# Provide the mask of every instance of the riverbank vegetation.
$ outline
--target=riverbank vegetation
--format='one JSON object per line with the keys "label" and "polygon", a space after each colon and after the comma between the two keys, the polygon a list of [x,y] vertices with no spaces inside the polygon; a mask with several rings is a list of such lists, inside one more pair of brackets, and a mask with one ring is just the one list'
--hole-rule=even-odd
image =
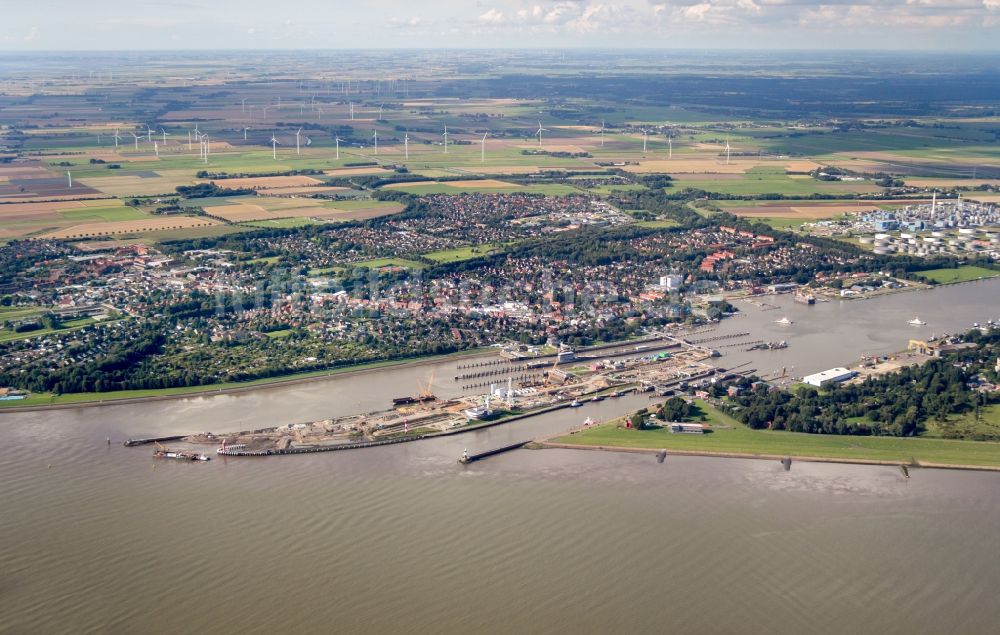
{"label": "riverbank vegetation", "polygon": [[881,461],[911,464],[917,463],[968,466],[1000,467],[1000,443],[921,438],[839,436],[771,430],[754,430],[703,401],[696,400],[700,412],[697,418],[711,425],[711,431],[705,435],[671,434],[667,428],[652,426],[642,430],[626,427],[621,419],[553,439],[553,443],[614,448],[662,449],[698,453],[808,457],[852,461]]}

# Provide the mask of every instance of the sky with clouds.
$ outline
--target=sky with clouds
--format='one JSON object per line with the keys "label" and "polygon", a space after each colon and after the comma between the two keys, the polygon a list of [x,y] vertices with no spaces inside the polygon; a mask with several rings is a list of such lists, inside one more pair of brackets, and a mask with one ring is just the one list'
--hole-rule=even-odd
{"label": "sky with clouds", "polygon": [[3,0],[0,15],[0,50],[227,49],[490,47],[663,48],[760,48],[1000,50],[1000,0],[691,0],[94,0]]}

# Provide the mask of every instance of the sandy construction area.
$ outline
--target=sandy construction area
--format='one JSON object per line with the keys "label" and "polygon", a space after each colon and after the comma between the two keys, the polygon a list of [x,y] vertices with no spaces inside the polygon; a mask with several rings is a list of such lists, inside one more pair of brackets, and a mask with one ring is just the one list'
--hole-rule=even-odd
{"label": "sandy construction area", "polygon": [[172,216],[168,217],[116,222],[101,222],[76,225],[56,230],[42,235],[41,237],[59,239],[106,235],[134,233],[162,230],[209,226],[219,224],[215,220],[202,217]]}
{"label": "sandy construction area", "polygon": [[322,184],[320,180],[309,176],[301,175],[293,175],[289,176],[247,177],[206,180],[198,181],[203,183],[211,182],[220,187],[231,189],[246,189],[300,187]]}

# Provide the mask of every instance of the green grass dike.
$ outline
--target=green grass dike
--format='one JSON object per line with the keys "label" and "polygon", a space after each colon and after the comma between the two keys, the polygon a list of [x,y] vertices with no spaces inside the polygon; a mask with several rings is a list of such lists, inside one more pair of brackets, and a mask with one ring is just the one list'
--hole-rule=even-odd
{"label": "green grass dike", "polygon": [[183,387],[141,390],[126,390],[95,393],[69,393],[65,394],[33,393],[23,399],[9,400],[0,400],[0,411],[21,408],[36,408],[48,406],[65,406],[95,404],[125,400],[151,400],[175,397],[179,398],[200,395],[243,391],[270,385],[299,383],[346,373],[369,371],[392,366],[413,365],[443,362],[450,359],[484,354],[488,349],[477,348],[443,355],[435,355],[387,360],[277,376],[252,380]]}
{"label": "green grass dike", "polygon": [[708,455],[771,456],[805,457],[844,462],[890,462],[942,466],[1000,468],[1000,443],[919,438],[824,435],[751,429],[726,414],[699,400],[697,404],[706,418],[703,422],[711,426],[711,431],[703,435],[673,434],[664,428],[638,430],[624,427],[624,418],[549,440],[550,443],[608,448],[632,448],[683,452]]}

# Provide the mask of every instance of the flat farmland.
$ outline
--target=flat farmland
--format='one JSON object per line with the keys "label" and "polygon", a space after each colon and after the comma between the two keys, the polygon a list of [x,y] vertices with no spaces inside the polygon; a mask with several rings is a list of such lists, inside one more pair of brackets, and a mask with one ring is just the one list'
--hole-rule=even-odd
{"label": "flat farmland", "polygon": [[745,195],[780,194],[795,196],[802,196],[818,193],[834,194],[839,193],[866,193],[880,191],[879,187],[873,183],[861,182],[821,181],[807,177],[797,178],[793,175],[786,174],[784,168],[772,167],[756,167],[746,172],[741,179],[735,180],[728,178],[721,180],[687,180],[683,174],[675,176],[675,189],[690,187],[718,193],[740,196]]}
{"label": "flat farmland", "polygon": [[70,226],[42,234],[41,238],[66,239],[108,235],[133,234],[167,230],[198,228],[208,227],[219,223],[215,220],[202,217],[172,216],[113,222],[97,222]]}
{"label": "flat farmland", "polygon": [[248,177],[202,180],[198,182],[204,183],[209,182],[223,188],[234,189],[258,189],[300,188],[323,184],[320,180],[309,176],[301,175],[291,175],[287,176]]}
{"label": "flat farmland", "polygon": [[140,220],[148,217],[143,212],[125,206],[121,201],[111,199],[79,201],[50,201],[0,204],[0,238],[10,239],[29,236],[45,232],[50,232],[75,226],[92,223]]}
{"label": "flat farmland", "polygon": [[474,180],[468,180],[444,181],[439,182],[435,181],[427,181],[403,183],[395,183],[384,186],[384,189],[405,189],[410,186],[442,185],[458,189],[519,189],[521,185],[493,179],[486,179]]}
{"label": "flat farmland", "polygon": [[321,185],[317,186],[287,187],[257,189],[258,196],[279,196],[305,194],[305,195],[322,194],[335,194],[339,192],[350,192],[351,188],[336,186],[326,186]]}

